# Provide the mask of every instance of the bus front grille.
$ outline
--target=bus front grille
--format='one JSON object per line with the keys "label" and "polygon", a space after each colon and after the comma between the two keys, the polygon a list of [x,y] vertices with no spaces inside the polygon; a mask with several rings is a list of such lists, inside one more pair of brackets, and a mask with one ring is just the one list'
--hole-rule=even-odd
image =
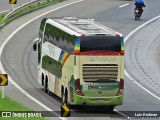
{"label": "bus front grille", "polygon": [[85,64],[81,67],[83,67],[82,72],[84,82],[99,82],[112,81],[116,81],[118,77],[118,65],[114,64],[107,64],[103,65],[101,64],[99,65],[95,64],[97,65],[93,64],[95,65],[89,64]]}

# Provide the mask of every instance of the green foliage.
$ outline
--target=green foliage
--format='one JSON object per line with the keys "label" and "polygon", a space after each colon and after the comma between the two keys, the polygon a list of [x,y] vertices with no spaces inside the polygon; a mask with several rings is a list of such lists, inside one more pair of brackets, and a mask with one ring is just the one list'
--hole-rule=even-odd
{"label": "green foliage", "polygon": [[[0,111],[34,111],[30,109],[15,101],[6,96],[5,95],[5,99],[2,99],[2,94],[0,91]],[[26,120],[45,120],[45,118],[20,118],[16,117],[14,118],[0,118],[2,120],[23,120],[21,119]]]}
{"label": "green foliage", "polygon": [[9,20],[7,19],[3,19],[6,14],[0,14],[0,25],[7,22]]}

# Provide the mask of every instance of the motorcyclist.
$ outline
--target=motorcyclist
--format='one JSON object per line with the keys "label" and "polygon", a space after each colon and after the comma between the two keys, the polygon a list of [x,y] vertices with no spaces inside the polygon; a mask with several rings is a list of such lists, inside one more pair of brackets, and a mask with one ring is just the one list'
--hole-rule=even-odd
{"label": "motorcyclist", "polygon": [[141,16],[143,12],[143,7],[145,7],[145,4],[143,0],[135,0],[135,2],[136,8],[134,9],[139,8],[141,12]]}

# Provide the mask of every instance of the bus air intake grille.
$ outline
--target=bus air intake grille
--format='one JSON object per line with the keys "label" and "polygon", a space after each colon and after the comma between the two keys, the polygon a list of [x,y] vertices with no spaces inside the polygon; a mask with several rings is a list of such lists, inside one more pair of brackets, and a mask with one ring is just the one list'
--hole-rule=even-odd
{"label": "bus air intake grille", "polygon": [[82,69],[83,78],[84,82],[100,82],[113,81],[117,81],[118,75],[118,65],[106,65],[106,64],[102,66],[103,65],[94,65],[96,64],[92,65],[91,64],[89,65],[83,65],[83,71]]}

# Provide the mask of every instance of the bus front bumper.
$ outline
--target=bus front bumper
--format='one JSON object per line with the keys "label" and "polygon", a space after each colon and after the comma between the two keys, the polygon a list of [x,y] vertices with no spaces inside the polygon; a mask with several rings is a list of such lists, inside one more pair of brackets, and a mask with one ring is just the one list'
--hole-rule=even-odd
{"label": "bus front bumper", "polygon": [[122,105],[123,103],[123,95],[119,96],[109,97],[90,97],[80,96],[75,93],[74,96],[74,104],[77,105],[84,105],[99,106],[106,106],[104,105],[108,106],[113,105],[113,106]]}

